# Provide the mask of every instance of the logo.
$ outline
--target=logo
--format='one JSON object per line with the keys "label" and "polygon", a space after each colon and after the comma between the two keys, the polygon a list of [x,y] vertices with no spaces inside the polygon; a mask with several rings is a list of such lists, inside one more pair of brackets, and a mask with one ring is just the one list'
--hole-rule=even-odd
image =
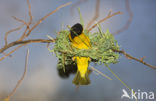
{"label": "logo", "polygon": [[123,95],[122,93],[121,99],[127,98],[130,99],[139,99],[143,100],[144,99],[153,100],[155,95],[154,92],[150,91],[150,92],[141,91],[139,88],[138,91],[135,92],[133,89],[131,90],[130,94],[124,89],[122,89]]}

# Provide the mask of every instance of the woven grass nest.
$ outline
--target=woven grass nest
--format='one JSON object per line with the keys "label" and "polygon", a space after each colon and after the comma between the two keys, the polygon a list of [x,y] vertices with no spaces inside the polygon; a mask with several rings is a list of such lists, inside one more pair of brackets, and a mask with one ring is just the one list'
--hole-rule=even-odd
{"label": "woven grass nest", "polygon": [[69,30],[64,30],[60,31],[57,35],[55,44],[53,50],[54,54],[55,53],[59,60],[58,65],[58,67],[62,67],[61,68],[72,63],[73,63],[73,61],[71,57],[77,56],[84,57],[90,57],[92,61],[93,60],[96,60],[95,63],[104,64],[106,66],[113,63],[113,64],[118,62],[119,56],[119,54],[113,51],[113,49],[118,50],[119,48],[117,41],[115,40],[113,35],[107,30],[105,33],[101,31],[100,27],[98,31],[99,32],[91,33],[86,33],[89,31],[85,30],[84,33],[84,34],[88,36],[91,42],[92,47],[91,48],[87,50],[83,49],[77,49],[73,47],[72,46],[68,36],[69,36],[70,33]]}

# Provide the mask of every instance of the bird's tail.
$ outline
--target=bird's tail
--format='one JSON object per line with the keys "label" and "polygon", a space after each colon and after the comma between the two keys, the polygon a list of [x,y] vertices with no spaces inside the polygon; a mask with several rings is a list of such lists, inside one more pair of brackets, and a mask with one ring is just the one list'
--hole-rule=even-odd
{"label": "bird's tail", "polygon": [[81,76],[79,71],[78,70],[73,80],[73,84],[78,85],[86,85],[90,84],[89,74],[91,73],[91,70],[88,70],[83,78],[82,76]]}

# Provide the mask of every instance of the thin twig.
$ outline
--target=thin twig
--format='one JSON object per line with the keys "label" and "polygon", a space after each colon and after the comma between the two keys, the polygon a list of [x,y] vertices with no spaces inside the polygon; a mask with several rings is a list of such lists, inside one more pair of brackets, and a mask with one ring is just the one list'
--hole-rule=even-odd
{"label": "thin twig", "polygon": [[[58,7],[53,11],[49,13],[39,20],[37,22],[34,26],[31,26],[33,27],[29,29],[29,25],[30,25],[32,21],[31,8],[29,1],[30,0],[27,0],[27,2],[29,6],[29,15],[30,19],[28,24],[27,24],[27,27],[22,36],[19,40],[9,43],[10,44],[5,44],[5,46],[0,49],[0,53],[2,53],[9,48],[17,45],[20,45],[18,46],[13,50],[7,54],[5,54],[5,56],[1,58],[0,57],[0,61],[4,59],[5,58],[10,55],[18,49],[23,46],[31,43],[51,43],[55,42],[55,39],[53,40],[38,39],[26,40],[23,41],[24,38],[29,36],[32,31],[33,30],[44,20],[49,16],[56,12],[57,11],[61,8],[66,6],[72,3],[69,3],[71,2],[65,4]],[[136,58],[126,53],[122,50],[114,50],[114,52],[116,52],[124,54],[127,58],[132,59],[139,62],[152,68],[156,69],[156,67],[146,63],[143,60],[143,58],[139,59]],[[89,29],[87,30],[90,31],[98,25],[97,24],[98,24],[103,22],[108,19],[116,15],[121,14],[123,14],[120,11],[112,14],[111,13],[110,11],[108,15],[108,16],[101,20],[97,22],[98,23],[96,24],[95,24]],[[130,9],[128,2],[128,0],[126,2],[126,6],[131,18],[132,18],[131,16],[133,15]],[[10,33],[12,32],[21,29],[19,28],[15,28],[17,29],[13,29],[6,33]],[[26,23],[22,20],[21,20],[17,18],[14,18],[17,20],[21,22]],[[7,43],[7,38],[8,34],[6,34],[5,39],[6,43]],[[130,23],[132,19],[130,19],[128,22]],[[126,25],[129,26],[129,25],[130,24]],[[25,25],[26,25],[26,24],[23,24]]]}
{"label": "thin twig", "polygon": [[28,22],[29,26],[32,22],[33,16],[32,18],[31,7],[29,0],[27,0],[27,2],[29,10],[28,14],[29,14],[30,19],[29,20],[29,24]]}
{"label": "thin twig", "polygon": [[26,32],[30,29],[29,26],[27,26],[23,34],[22,35],[17,41],[22,41],[26,36]]}
{"label": "thin twig", "polygon": [[[53,11],[49,13],[39,20],[38,19],[37,23],[33,26],[32,27],[30,30],[29,26],[32,22],[31,6],[29,2],[29,0],[27,0],[27,2],[29,9],[29,15],[30,19],[28,24],[26,24],[26,22],[22,20],[17,18],[18,17],[13,17],[14,19],[25,24],[27,26],[24,32],[20,38],[16,41],[12,42],[8,44],[7,45],[7,41],[6,42],[5,46],[0,49],[0,53],[2,53],[7,49],[16,45],[20,45],[18,46],[10,52],[7,54],[4,55],[6,56],[1,57],[0,60],[1,61],[6,58],[6,57],[10,55],[18,49],[23,46],[30,43],[50,43],[55,41],[51,40],[37,39],[27,40],[23,41],[24,38],[28,37],[33,30],[44,20],[48,17],[56,12],[61,8],[71,4],[71,2],[69,2],[58,7]],[[12,32],[16,31],[14,30],[16,29],[9,31],[9,33]],[[6,34],[5,40],[7,40],[7,39],[8,34],[7,36]]]}
{"label": "thin twig", "polygon": [[119,50],[111,49],[115,52],[121,53],[129,59],[131,59],[139,62],[145,65],[154,69],[156,69],[156,67],[149,64],[145,62],[144,62],[142,58],[140,59],[138,59],[128,54],[123,50]]}
{"label": "thin twig", "polygon": [[6,46],[8,44],[7,39],[9,34],[16,31],[20,30],[24,25],[24,24],[16,28],[12,29],[5,33],[5,38],[4,36],[5,44]]}
{"label": "thin twig", "polygon": [[102,19],[95,24],[90,28],[88,29],[88,33],[89,32],[94,28],[98,25],[96,24],[99,24],[112,17],[119,14],[121,14],[123,13],[119,11],[114,13],[110,15],[109,15],[106,17]]}
{"label": "thin twig", "polygon": [[31,6],[29,0],[27,0],[28,7],[29,11],[28,9],[29,18],[30,18],[26,28],[24,32],[21,37],[20,37],[18,41],[22,41],[25,37],[29,37],[25,35],[27,34],[26,33],[29,29],[30,31],[30,26],[32,23],[32,17],[33,19],[31,11]]}
{"label": "thin twig", "polygon": [[110,80],[113,80],[111,78],[106,75],[95,68],[94,67],[90,67],[92,70],[96,72]]}
{"label": "thin twig", "polygon": [[58,7],[53,11],[49,13],[43,17],[39,20],[38,19],[37,23],[33,26],[32,27],[28,32],[26,36],[29,36],[32,31],[33,30],[44,20],[48,17],[56,12],[61,8],[65,7],[71,4],[71,2],[69,2],[67,3],[62,5]]}
{"label": "thin twig", "polygon": [[29,26],[32,22],[31,8],[31,6],[29,2],[29,0],[27,0],[28,5],[29,9],[29,14],[30,18],[29,23],[25,22],[25,21],[14,16],[12,16],[12,18],[19,22],[23,23],[23,25],[22,25],[17,28],[11,30],[7,32],[6,31],[5,38],[5,45],[7,45],[7,38],[10,33],[15,31],[20,30],[25,24],[27,26],[26,29],[23,34],[19,40],[23,40],[25,36],[25,34],[27,31],[28,29],[29,31]]}
{"label": "thin twig", "polygon": [[13,95],[16,91],[17,89],[24,79],[25,76],[27,72],[28,59],[29,53],[29,48],[27,51],[25,62],[25,67],[22,77],[21,76],[20,81],[19,79],[15,87],[8,96],[7,99],[10,99],[11,95],[12,97]]}
{"label": "thin twig", "polygon": [[127,4],[125,4],[127,12],[128,12],[129,18],[125,25],[120,29],[113,33],[115,35],[116,35],[128,29],[132,21],[133,17],[133,12],[132,12],[129,4],[129,0],[125,0],[127,1],[125,3]]}
{"label": "thin twig", "polygon": [[88,31],[88,29],[95,21],[99,16],[99,12],[100,4],[100,0],[96,0],[96,5],[95,12],[95,16],[90,20],[92,21],[88,21],[90,22],[88,23],[86,28]]}
{"label": "thin twig", "polygon": [[14,16],[12,16],[13,19],[26,25],[27,27],[28,25],[25,21]]}
{"label": "thin twig", "polygon": [[14,52],[18,49],[22,47],[23,46],[25,45],[24,44],[17,46],[17,47],[4,56],[0,58],[0,62],[1,61],[12,54]]}
{"label": "thin twig", "polygon": [[21,37],[20,37],[18,41],[21,41],[25,38],[29,36],[26,36],[26,33],[29,29],[30,31],[30,26],[32,23],[32,19],[33,19],[31,11],[31,6],[29,0],[27,0],[28,8],[29,9],[28,12],[29,17],[29,21],[25,30]]}
{"label": "thin twig", "polygon": [[[29,20],[29,23],[25,22],[25,21],[18,18],[14,16],[13,17],[14,19],[24,24],[25,26],[26,24],[26,28],[24,32],[20,38],[19,37],[18,41],[22,41],[25,37],[26,36],[26,32],[30,29],[29,27],[31,23]],[[29,5],[28,4],[28,6],[29,6]]]}
{"label": "thin twig", "polygon": [[[4,52],[2,52],[3,55],[8,55]],[[12,57],[10,54],[9,57]]]}

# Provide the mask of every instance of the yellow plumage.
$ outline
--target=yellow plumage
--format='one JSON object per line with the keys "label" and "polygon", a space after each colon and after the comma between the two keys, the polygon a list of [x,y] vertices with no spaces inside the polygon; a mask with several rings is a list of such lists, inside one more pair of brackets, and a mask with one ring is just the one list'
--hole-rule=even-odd
{"label": "yellow plumage", "polygon": [[72,46],[73,46],[79,49],[89,49],[91,47],[90,43],[90,39],[83,33],[81,33],[81,34],[77,36],[73,39],[72,39],[70,34],[69,37],[72,42]]}
{"label": "yellow plumage", "polygon": [[[78,69],[75,77],[73,81],[74,84],[79,85],[88,85],[90,82],[88,75],[89,76],[88,72],[89,74],[88,67],[90,59],[89,57],[74,57],[73,56],[74,60],[76,60]],[[69,39],[71,40],[73,48],[74,47],[80,49],[89,49],[91,46],[89,38],[83,33],[81,33],[81,34],[77,36],[72,39],[71,36],[72,35],[69,35]]]}

